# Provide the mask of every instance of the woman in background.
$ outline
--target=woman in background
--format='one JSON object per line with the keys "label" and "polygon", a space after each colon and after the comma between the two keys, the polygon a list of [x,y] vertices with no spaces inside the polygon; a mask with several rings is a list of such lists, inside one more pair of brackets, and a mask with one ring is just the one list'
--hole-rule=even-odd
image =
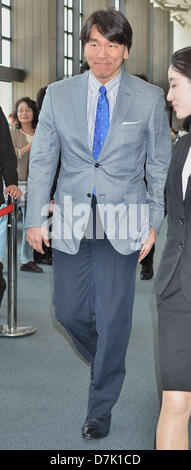
{"label": "woman in background", "polygon": [[21,247],[21,256],[20,258],[21,262],[20,271],[27,271],[39,273],[44,271],[32,260],[33,256],[31,248],[26,240],[26,234],[24,226],[25,220],[27,197],[27,185],[29,162],[30,151],[34,134],[38,119],[38,109],[35,101],[32,100],[28,97],[18,99],[13,114],[15,126],[10,128],[13,143],[17,157],[18,183],[23,195],[20,204],[23,220],[23,233]]}
{"label": "woman in background", "polygon": [[[166,188],[168,223],[167,240],[156,278],[157,303],[159,318],[159,359],[161,372],[163,392],[162,405],[157,430],[157,450],[187,450],[189,446],[188,425],[191,413],[191,131],[189,133],[180,138],[174,148],[174,152],[167,179]],[[174,52],[169,70],[169,78],[170,88],[167,98],[171,103],[178,119],[188,118],[191,114],[191,46]]]}

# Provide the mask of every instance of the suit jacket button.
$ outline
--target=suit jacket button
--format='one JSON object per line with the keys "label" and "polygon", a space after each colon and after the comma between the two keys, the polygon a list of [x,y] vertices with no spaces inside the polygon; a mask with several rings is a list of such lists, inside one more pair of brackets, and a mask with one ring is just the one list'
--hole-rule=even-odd
{"label": "suit jacket button", "polygon": [[96,163],[95,166],[97,168],[100,166],[99,163]]}
{"label": "suit jacket button", "polygon": [[90,198],[91,198],[92,194],[91,196],[91,193],[87,193],[87,197]]}
{"label": "suit jacket button", "polygon": [[181,243],[180,242],[178,246],[180,249],[183,248],[183,244]]}
{"label": "suit jacket button", "polygon": [[184,225],[184,219],[182,218],[180,218],[179,221],[181,225]]}

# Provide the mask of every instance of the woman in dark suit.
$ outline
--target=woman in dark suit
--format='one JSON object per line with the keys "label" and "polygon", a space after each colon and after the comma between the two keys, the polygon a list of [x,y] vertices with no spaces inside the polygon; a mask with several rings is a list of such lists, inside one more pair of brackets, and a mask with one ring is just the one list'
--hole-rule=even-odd
{"label": "woman in dark suit", "polygon": [[[156,280],[157,303],[159,318],[159,358],[163,391],[162,405],[157,430],[157,450],[185,450],[189,448],[188,425],[191,414],[191,131],[188,134],[180,138],[174,149],[174,153],[168,174],[166,186],[168,223],[167,239],[157,275]],[[172,104],[178,119],[184,119],[191,115],[191,46],[174,52],[169,70],[169,78],[170,88],[167,98]]]}

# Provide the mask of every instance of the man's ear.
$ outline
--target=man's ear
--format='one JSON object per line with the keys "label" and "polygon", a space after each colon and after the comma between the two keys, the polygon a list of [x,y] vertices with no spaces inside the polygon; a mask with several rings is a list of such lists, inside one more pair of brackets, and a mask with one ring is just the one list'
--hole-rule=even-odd
{"label": "man's ear", "polygon": [[129,47],[125,46],[124,56],[124,60],[127,60],[129,57],[129,53],[128,48]]}

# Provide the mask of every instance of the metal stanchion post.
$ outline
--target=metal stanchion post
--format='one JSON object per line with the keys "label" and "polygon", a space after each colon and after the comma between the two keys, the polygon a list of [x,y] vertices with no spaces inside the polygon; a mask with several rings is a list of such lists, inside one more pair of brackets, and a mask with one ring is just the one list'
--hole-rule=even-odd
{"label": "metal stanchion post", "polygon": [[36,331],[33,327],[29,326],[17,326],[17,207],[16,202],[11,200],[10,195],[8,202],[14,202],[14,210],[8,214],[8,304],[7,325],[4,325],[0,332],[0,336],[12,337],[23,336],[32,334]]}

